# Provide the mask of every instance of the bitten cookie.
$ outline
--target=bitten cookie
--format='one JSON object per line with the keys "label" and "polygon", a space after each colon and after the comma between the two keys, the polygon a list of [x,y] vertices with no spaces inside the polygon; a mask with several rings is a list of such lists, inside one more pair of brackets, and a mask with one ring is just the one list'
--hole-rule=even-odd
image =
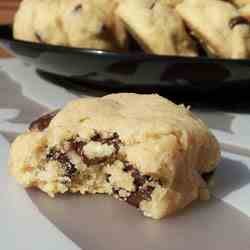
{"label": "bitten cookie", "polygon": [[22,40],[29,41],[74,47],[93,48],[111,50],[126,50],[128,45],[128,39],[127,34],[122,23],[115,13],[119,0],[42,0],[23,0],[15,17],[13,31],[14,29],[14,38]]}
{"label": "bitten cookie", "polygon": [[194,36],[196,36],[200,42],[210,55],[223,58],[248,58],[250,54],[249,46],[250,42],[250,26],[247,20],[242,18],[239,11],[231,4],[227,2],[218,0],[186,0],[177,6],[176,10],[184,20],[192,32]]}
{"label": "bitten cookie", "polygon": [[217,141],[204,124],[182,105],[178,106],[164,98],[157,95],[123,94],[108,95],[102,98],[90,98],[73,101],[60,111],[46,116],[32,123],[29,132],[19,136],[11,146],[10,158],[9,163],[12,175],[25,187],[34,187],[39,188],[53,197],[58,193],[72,192],[89,193],[93,194],[98,193],[109,194],[138,208],[147,216],[158,219],[182,209],[198,198],[208,198],[209,194],[206,181],[214,170],[220,157],[220,150]]}
{"label": "bitten cookie", "polygon": [[130,33],[134,38],[146,52],[157,54],[168,55],[196,56],[197,54],[196,49],[193,42],[187,33],[184,26],[183,22],[174,9],[169,6],[169,2],[162,0],[123,0],[120,4],[117,10],[117,15],[122,19]]}

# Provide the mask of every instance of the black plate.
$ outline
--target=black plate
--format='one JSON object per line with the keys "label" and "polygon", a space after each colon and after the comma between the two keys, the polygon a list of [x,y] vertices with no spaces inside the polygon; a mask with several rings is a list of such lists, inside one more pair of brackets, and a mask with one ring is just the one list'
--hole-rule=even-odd
{"label": "black plate", "polygon": [[92,49],[88,49],[72,48],[20,41],[13,39],[12,33],[12,29],[10,25],[2,25],[0,28],[0,42],[4,48],[23,60],[25,62],[33,64],[39,71],[41,75],[46,75],[47,78],[62,79],[65,84],[70,81],[79,86],[86,86],[98,87],[110,91],[134,90],[139,91],[145,90],[154,91],[165,89],[172,93],[206,93],[210,91],[236,88],[249,86],[250,74],[250,60],[241,60],[215,59],[203,57],[195,58],[168,56],[162,56],[145,54],[140,52],[130,53],[117,53]]}

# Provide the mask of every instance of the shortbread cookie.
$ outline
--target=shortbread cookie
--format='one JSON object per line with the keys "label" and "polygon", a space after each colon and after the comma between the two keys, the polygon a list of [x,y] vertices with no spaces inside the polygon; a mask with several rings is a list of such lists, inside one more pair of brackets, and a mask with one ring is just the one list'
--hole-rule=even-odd
{"label": "shortbread cookie", "polygon": [[217,141],[204,124],[182,105],[178,106],[168,100],[156,95],[125,94],[110,95],[100,98],[87,98],[74,101],[69,104],[57,114],[48,115],[32,124],[30,131],[18,137],[11,147],[10,159],[9,163],[12,173],[20,183],[26,187],[37,187],[53,197],[58,193],[72,192],[89,193],[93,194],[98,193],[109,194],[138,208],[147,216],[158,219],[175,212],[199,198],[208,198],[209,194],[206,182],[210,175],[214,170],[220,157],[220,151]]}
{"label": "shortbread cookie", "polygon": [[[42,0],[23,0],[15,17],[14,24],[14,37],[21,40],[75,47],[91,48],[113,50],[126,50],[127,46],[127,34],[123,25],[119,18],[114,14],[119,0]],[[119,27],[115,29],[114,27]]]}
{"label": "shortbread cookie", "polygon": [[218,0],[186,0],[182,3],[176,6],[176,10],[185,21],[191,30],[194,36],[196,36],[210,55],[223,58],[249,58],[250,29],[249,23],[245,20],[243,23],[239,11],[230,3]]}
{"label": "shortbread cookie", "polygon": [[197,55],[196,49],[193,42],[187,33],[184,26],[183,22],[174,9],[169,7],[168,3],[163,0],[123,0],[120,4],[117,10],[117,15],[122,19],[130,33],[146,52],[164,55],[172,55],[193,56]]}

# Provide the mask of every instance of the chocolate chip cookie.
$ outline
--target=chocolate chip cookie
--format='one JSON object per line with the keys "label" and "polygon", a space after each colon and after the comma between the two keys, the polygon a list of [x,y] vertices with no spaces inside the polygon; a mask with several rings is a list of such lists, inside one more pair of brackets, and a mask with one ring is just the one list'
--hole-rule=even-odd
{"label": "chocolate chip cookie", "polygon": [[250,23],[250,4],[248,4],[239,9],[241,16],[248,20]]}
{"label": "chocolate chip cookie", "polygon": [[23,0],[15,17],[13,30],[15,39],[28,41],[73,47],[102,49],[111,50],[127,50],[128,37],[122,22],[115,14],[115,11],[120,0],[74,0],[70,1],[66,0]]}
{"label": "chocolate chip cookie", "polygon": [[248,58],[250,55],[249,43],[250,45],[250,26],[248,21],[242,17],[238,9],[229,2],[217,0],[186,0],[177,6],[176,10],[189,27],[193,35],[197,37],[201,44],[211,56],[223,58],[232,58],[236,59],[241,58]]}
{"label": "chocolate chip cookie", "polygon": [[145,52],[164,55],[196,56],[197,52],[194,44],[191,38],[186,31],[183,21],[181,19],[174,9],[169,6],[169,3],[164,0],[126,0],[121,2],[117,10],[117,15],[122,19],[130,33],[141,46]]}
{"label": "chocolate chip cookie", "polygon": [[215,168],[220,157],[220,148],[215,138],[203,123],[182,105],[178,106],[164,98],[157,95],[141,95],[124,93],[110,95],[100,98],[90,98],[80,99],[72,102],[56,114],[46,115],[32,124],[29,131],[17,137],[11,148],[9,163],[12,175],[25,187],[37,187],[53,197],[59,193],[71,192],[108,194],[129,204],[141,210],[145,216],[158,219],[182,209],[198,198],[208,198],[209,193],[207,182]]}
{"label": "chocolate chip cookie", "polygon": [[245,5],[250,4],[250,0],[230,0],[230,2],[232,2],[235,6],[240,7],[247,6]]}

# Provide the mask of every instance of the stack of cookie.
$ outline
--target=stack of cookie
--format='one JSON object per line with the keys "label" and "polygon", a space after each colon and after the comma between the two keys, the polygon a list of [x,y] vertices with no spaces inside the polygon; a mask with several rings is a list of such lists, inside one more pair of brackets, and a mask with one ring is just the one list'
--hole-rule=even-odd
{"label": "stack of cookie", "polygon": [[130,51],[131,40],[135,41],[144,52],[162,55],[193,56],[199,56],[200,52],[197,47],[202,47],[205,53],[209,56],[221,58],[250,58],[250,27],[248,19],[250,12],[250,4],[247,5],[248,0],[233,0],[229,1],[213,0],[116,0],[23,0],[14,20],[14,37],[21,40],[73,47],[101,49],[115,51]]}

